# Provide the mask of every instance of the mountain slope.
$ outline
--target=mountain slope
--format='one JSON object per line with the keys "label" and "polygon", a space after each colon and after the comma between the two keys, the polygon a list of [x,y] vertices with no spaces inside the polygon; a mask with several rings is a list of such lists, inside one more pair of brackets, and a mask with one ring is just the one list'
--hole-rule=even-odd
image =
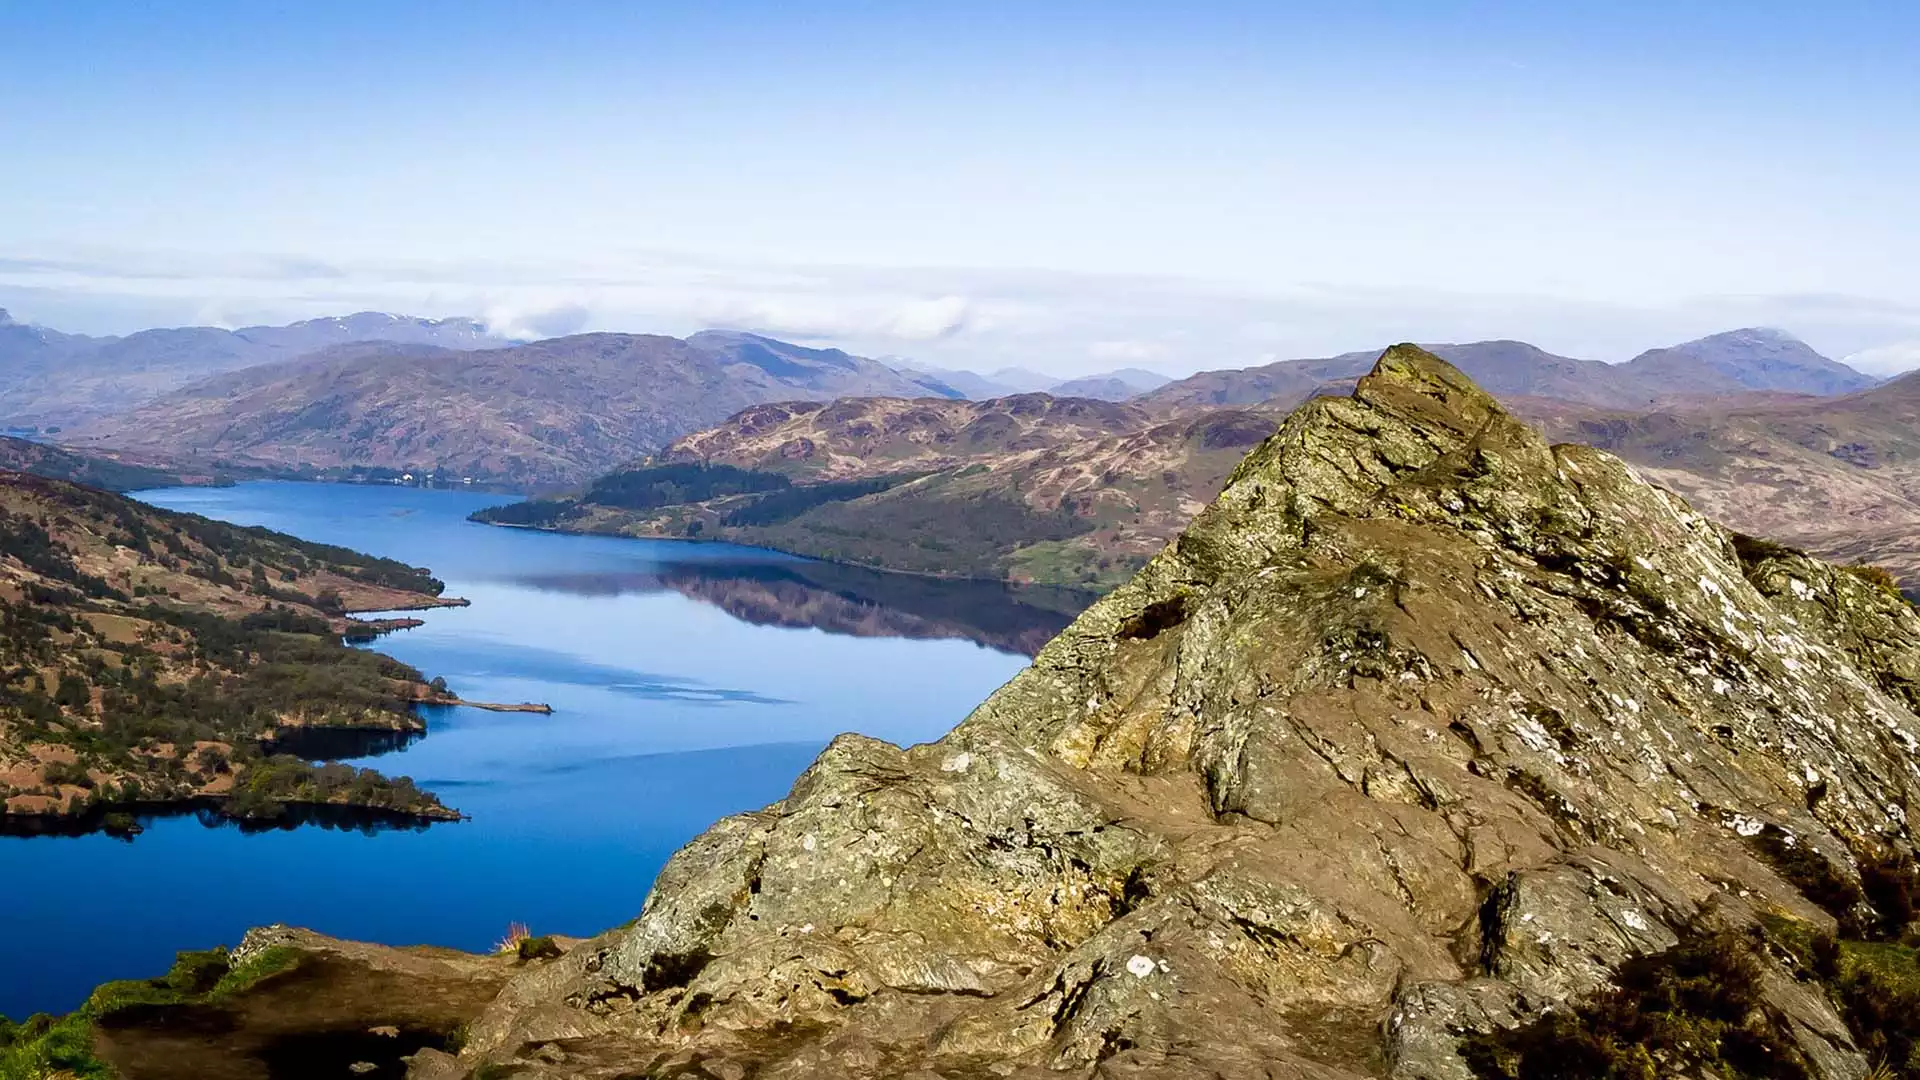
{"label": "mountain slope", "polygon": [[1157,373],[1135,368],[1128,368],[1063,381],[1049,388],[1049,392],[1062,397],[1083,397],[1114,401],[1127,400],[1166,385],[1174,380]]}
{"label": "mountain slope", "polygon": [[[1004,383],[972,371],[941,368],[899,358],[888,358],[888,363],[905,377],[924,385],[931,383],[950,389],[959,397],[976,400],[990,399],[1045,388]],[[1048,384],[1052,381],[1039,376],[1039,383]],[[938,396],[955,396],[942,393]]]}
{"label": "mountain slope", "polygon": [[1133,368],[1101,373],[1069,381],[1025,368],[1002,368],[986,375],[967,370],[946,369],[898,358],[890,358],[890,364],[898,371],[916,381],[929,381],[956,391],[953,395],[975,400],[985,400],[1027,393],[1050,393],[1060,397],[1088,397],[1106,400],[1121,400],[1172,381],[1154,372]]}
{"label": "mountain slope", "polygon": [[250,368],[202,382],[120,417],[99,421],[74,434],[83,443],[150,452],[185,461],[230,459],[287,466],[362,466],[405,469],[525,485],[577,482],[762,400],[833,397],[875,386],[911,394],[921,389],[878,363],[830,350],[809,350],[747,335],[710,332],[686,341],[650,335],[586,334],[503,348],[459,352],[433,347],[371,344],[341,346],[292,362]]}
{"label": "mountain slope", "polygon": [[1880,380],[1822,355],[1792,335],[1766,328],[1749,328],[1717,334],[1667,348],[1647,351],[1624,366],[1648,383],[1668,387],[1667,393],[1716,393],[1731,390],[1773,391],[1830,396],[1864,390]]}
{"label": "mountain slope", "polygon": [[377,312],[360,312],[352,315],[316,318],[279,326],[249,326],[234,331],[232,336],[278,355],[299,355],[335,345],[374,341],[465,349],[496,347],[505,343],[481,322],[467,318],[430,319]]}
{"label": "mountain slope", "polygon": [[132,407],[210,375],[290,358],[342,343],[381,341],[465,349],[501,344],[480,323],[466,319],[429,320],[371,312],[305,321],[279,327],[257,326],[231,331],[210,327],[144,330],[124,337],[91,338],[15,324],[0,310],[0,422],[18,426],[62,426]]}
{"label": "mountain slope", "polygon": [[423,570],[258,529],[244,529],[67,483],[0,471],[0,786],[0,831],[83,828],[100,824],[102,814],[140,804],[211,805],[224,814],[253,820],[285,818],[289,805],[340,804],[379,809],[403,818],[442,820],[457,816],[408,783],[338,766],[321,771],[294,758],[269,756],[271,742],[283,728],[421,731],[408,703],[431,695],[421,674],[386,657],[342,645],[346,611],[435,606],[441,585]]}
{"label": "mountain slope", "polygon": [[[686,341],[692,346],[720,355],[727,364],[750,365],[790,387],[811,392],[823,399],[856,396],[918,396],[938,383],[914,379],[877,361],[835,349],[808,348],[741,331],[709,330],[691,335]],[[949,388],[944,392],[934,391],[938,397],[960,397],[959,392]]]}
{"label": "mountain slope", "polygon": [[121,459],[115,456],[83,454],[52,445],[0,435],[0,471],[23,472],[116,492],[155,487],[209,482],[216,478],[208,474],[184,473],[161,465]]}
{"label": "mountain slope", "polygon": [[1834,398],[1724,407],[1704,403],[1643,413],[1585,409],[1539,400],[1515,403],[1518,410],[1545,427],[1551,436],[1589,443],[1619,454],[1729,525],[1842,560],[1883,563],[1910,587],[1920,588],[1920,375],[1908,375],[1863,392]]}
{"label": "mountain slope", "polygon": [[682,437],[656,455],[663,463],[717,463],[823,479],[842,479],[912,470],[933,471],[1003,454],[1045,449],[1142,429],[1154,421],[1145,411],[1121,404],[1032,393],[982,401],[870,398],[837,401],[771,403],[746,409],[713,428]]}
{"label": "mountain slope", "polygon": [[[1548,444],[1442,360],[1407,345],[1390,350],[1352,396],[1308,403],[1241,464],[1219,498],[1133,580],[1093,606],[945,739],[904,750],[853,734],[836,739],[777,805],[722,821],[668,862],[636,921],[524,972],[471,1024],[459,1056],[423,1051],[419,1080],[511,1074],[531,1080],[648,1074],[696,1061],[708,1075],[880,1077],[1447,1078],[1565,1075],[1571,1063],[1646,1062],[1634,1075],[1856,1077],[1906,1019],[1892,983],[1860,982],[1915,959],[1898,940],[1916,884],[1906,812],[1920,784],[1920,614],[1870,580],[1728,534],[1603,451]],[[1879,1009],[1840,1009],[1877,984]]]}
{"label": "mountain slope", "polygon": [[620,535],[722,538],[882,569],[1085,588],[1115,584],[1166,543],[1219,487],[1244,451],[1274,430],[1274,416],[1224,409],[1159,421],[1133,405],[1025,394],[982,402],[882,399],[762,405],[743,411],[716,428],[679,439],[644,466],[611,474],[569,497],[516,504],[475,515],[494,523]]}

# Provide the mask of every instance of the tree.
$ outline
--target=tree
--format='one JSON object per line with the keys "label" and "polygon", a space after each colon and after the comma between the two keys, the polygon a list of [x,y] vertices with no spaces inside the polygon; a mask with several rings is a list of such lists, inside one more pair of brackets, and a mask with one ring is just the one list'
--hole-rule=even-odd
{"label": "tree", "polygon": [[91,690],[86,681],[76,674],[70,672],[62,675],[57,688],[54,699],[56,704],[63,708],[78,709],[91,705]]}

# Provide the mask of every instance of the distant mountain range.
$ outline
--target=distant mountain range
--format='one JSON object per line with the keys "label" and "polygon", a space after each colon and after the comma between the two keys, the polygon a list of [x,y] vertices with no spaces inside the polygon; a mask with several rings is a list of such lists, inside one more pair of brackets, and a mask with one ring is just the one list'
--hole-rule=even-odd
{"label": "distant mountain range", "polygon": [[1113,401],[1126,400],[1170,383],[1171,378],[1144,369],[1128,368],[1111,372],[1073,379],[1057,383],[1047,388],[1047,392],[1064,397],[1082,397]]}
{"label": "distant mountain range", "polygon": [[[514,524],[629,535],[721,537],[870,566],[1098,588],[1140,565],[1222,486],[1234,462],[1300,400],[1343,384],[1348,356],[1201,375],[1117,405],[1031,393],[986,401],[866,400],[819,405],[764,404],[673,443],[644,467],[613,474],[567,498],[510,508]],[[1885,564],[1910,586],[1920,585],[1920,372],[1878,386],[1776,332],[1739,331],[1648,353],[1617,367],[1554,356],[1523,343],[1488,341],[1437,350],[1501,390],[1508,406],[1558,439],[1610,449],[1734,527],[1836,558]],[[735,469],[781,482],[673,483],[671,497],[631,495],[687,467]],[[1864,385],[1870,388],[1827,398],[1784,390]]]}
{"label": "distant mountain range", "polygon": [[236,370],[167,394],[127,413],[94,421],[63,437],[82,447],[102,446],[162,455],[183,462],[326,468],[347,465],[404,469],[531,486],[581,481],[761,401],[860,396],[920,396],[927,389],[877,361],[736,332],[703,332],[685,340],[653,335],[587,334],[506,347],[461,351],[430,345],[377,342],[335,346],[294,360]]}
{"label": "distant mountain range", "polygon": [[1782,331],[1763,328],[1747,328],[1713,335],[1668,348],[1649,350],[1622,367],[1648,389],[1664,390],[1664,394],[1717,394],[1737,389],[1828,396],[1863,390],[1882,380],[1822,355],[1802,341]]}
{"label": "distant mountain range", "polygon": [[278,361],[342,344],[374,341],[470,350],[504,343],[471,318],[432,320],[372,312],[309,320],[282,326],[255,326],[234,330],[194,327],[145,330],[122,337],[90,337],[18,323],[0,309],[0,421],[15,427],[60,427],[129,408],[212,375]]}
{"label": "distant mountain range", "polygon": [[[1689,396],[1757,392],[1833,395],[1866,389],[1880,380],[1825,357],[1791,335],[1776,330],[1751,328],[1721,333],[1679,345],[1647,351],[1627,363],[1613,364],[1558,356],[1523,342],[1505,340],[1423,346],[1455,365],[1494,395],[1544,397],[1604,407],[1638,408]],[[1203,372],[1168,384],[1141,396],[1138,402],[1161,412],[1196,407],[1268,403],[1290,406],[1316,394],[1346,393],[1380,355],[1377,349],[1321,359],[1288,360],[1252,368]]]}
{"label": "distant mountain range", "polygon": [[1070,379],[1064,379],[1021,368],[1003,368],[986,375],[966,370],[946,369],[922,365],[913,361],[893,358],[891,364],[909,377],[925,380],[922,385],[944,387],[954,392],[939,395],[981,400],[1033,392],[1045,392],[1064,397],[1081,397],[1112,401],[1126,400],[1169,383],[1169,377],[1139,368],[1129,368]]}
{"label": "distant mountain range", "polygon": [[1740,530],[1802,547],[1834,560],[1880,564],[1894,572],[1908,588],[1920,587],[1920,371],[1860,392],[1832,398],[1692,400],[1653,410],[1600,409],[1544,399],[1512,400],[1513,410],[1542,427],[1552,439],[1595,445],[1634,463],[1652,479],[1681,493],[1701,511]]}
{"label": "distant mountain range", "polygon": [[[0,332],[0,424],[62,428],[59,441],[87,452],[111,451],[196,474],[234,468],[281,470],[389,469],[536,488],[572,486],[660,451],[679,438],[728,421],[735,428],[761,414],[741,411],[762,403],[860,398],[1005,401],[1019,394],[974,397],[1007,385],[1051,385],[1051,398],[1128,402],[1127,433],[1221,408],[1281,412],[1316,394],[1343,393],[1375,362],[1375,350],[1203,373],[1173,382],[1137,368],[1066,381],[1007,367],[986,376],[799,345],[744,331],[708,330],[686,337],[597,333],[526,343],[502,343],[474,319],[429,320],[365,313],[274,328],[153,330],[118,338],[88,338],[5,321]],[[1647,352],[1624,364],[1561,357],[1517,340],[1431,347],[1500,397],[1637,413],[1766,404],[1798,395],[1841,395],[1865,390],[1877,381],[1778,331],[1745,328]],[[873,416],[848,423],[900,423],[899,407],[855,406]],[[1085,434],[1070,427],[1023,435],[1051,446]],[[972,438],[965,424],[941,435],[927,431],[915,438]],[[1042,429],[1069,412],[1049,407]],[[1205,500],[1213,491],[1194,488],[1182,497]],[[981,416],[1015,415],[997,405]]]}
{"label": "distant mountain range", "polygon": [[[1089,587],[1129,573],[1217,491],[1236,458],[1304,398],[1347,390],[1378,358],[1370,351],[1203,373],[1170,383],[1139,369],[1065,381],[1014,368],[979,374],[873,359],[737,331],[705,331],[686,338],[593,333],[523,344],[499,342],[479,321],[365,314],[272,327],[162,329],[98,339],[0,320],[0,423],[33,427],[35,418],[79,421],[55,436],[65,448],[15,440],[0,443],[0,465],[115,488],[270,471],[392,470],[573,493],[539,525],[653,535],[723,536],[877,567]],[[1920,584],[1920,374],[1882,383],[1777,330],[1740,329],[1646,352],[1621,365],[1563,357],[1515,340],[1431,347],[1554,437],[1611,449],[1733,526],[1839,558],[1878,561]],[[769,475],[807,495],[782,496],[793,512],[741,514],[740,491],[634,507],[600,499],[607,478],[650,468],[711,466]],[[1006,384],[1055,388],[971,399]]]}

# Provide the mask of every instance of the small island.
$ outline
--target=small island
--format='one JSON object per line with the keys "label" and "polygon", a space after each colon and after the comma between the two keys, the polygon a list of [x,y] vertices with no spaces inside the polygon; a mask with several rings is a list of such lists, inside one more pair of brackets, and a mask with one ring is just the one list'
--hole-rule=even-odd
{"label": "small island", "polygon": [[135,814],[193,811],[252,825],[292,821],[326,810],[355,810],[409,825],[458,820],[460,815],[408,779],[280,752],[289,732],[419,734],[425,727],[413,706],[449,694],[407,664],[350,644],[399,627],[403,620],[354,621],[348,613],[411,610],[465,603],[440,596],[445,586],[423,569],[329,545],[156,508],[107,492],[25,474],[0,472],[0,808],[0,832],[138,831]]}

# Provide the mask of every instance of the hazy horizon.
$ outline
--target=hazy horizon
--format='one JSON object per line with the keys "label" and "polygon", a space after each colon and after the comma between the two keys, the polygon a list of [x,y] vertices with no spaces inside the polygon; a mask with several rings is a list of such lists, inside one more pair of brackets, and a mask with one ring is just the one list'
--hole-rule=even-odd
{"label": "hazy horizon", "polygon": [[1619,4],[1592,11],[1490,4],[1211,4],[1178,13],[1134,4],[874,8],[717,4],[688,9],[587,3],[536,13],[508,4],[353,4],[288,12],[231,2],[146,12],[98,2],[0,10],[0,131],[15,150],[0,183],[0,303],[21,320],[91,334],[162,325],[275,323],[360,310],[479,318],[517,338],[596,330],[683,334],[714,325],[979,372],[1017,365],[1064,377],[1133,366],[1169,375],[1338,353],[1390,341],[1524,340],[1563,355],[1606,360],[1740,326],[1777,326],[1880,374],[1920,365],[1920,222],[1910,189],[1920,161],[1919,74],[1905,57],[1920,11],[1883,5]]}

